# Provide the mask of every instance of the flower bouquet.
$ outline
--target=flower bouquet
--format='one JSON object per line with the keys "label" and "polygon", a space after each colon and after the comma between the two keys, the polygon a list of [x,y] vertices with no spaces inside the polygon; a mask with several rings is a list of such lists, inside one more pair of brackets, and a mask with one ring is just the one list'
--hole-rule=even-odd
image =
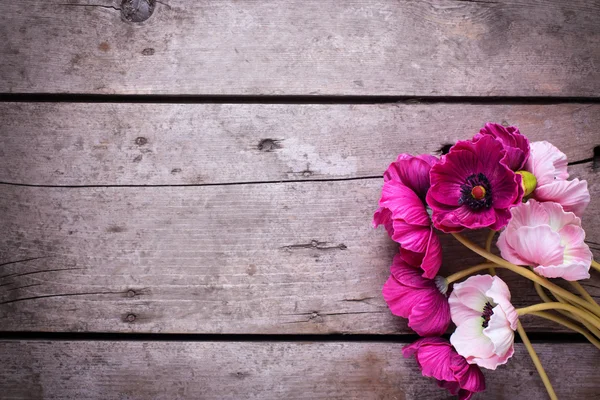
{"label": "flower bouquet", "polygon": [[[423,338],[403,348],[404,357],[414,356],[424,376],[436,378],[440,386],[462,399],[469,399],[475,393],[485,390],[485,380],[480,368],[495,369],[509,360],[514,352],[514,330],[518,331],[552,400],[556,398],[550,382],[519,320],[519,316],[529,314],[555,322],[584,335],[593,345],[600,348],[600,307],[577,281],[590,277],[590,268],[600,269],[586,243],[580,218],[590,200],[586,180],[568,179],[566,155],[546,141],[531,142],[515,128],[489,123],[470,140],[458,141],[443,156],[400,154],[385,172],[381,198],[373,222],[375,227],[383,225],[392,239],[400,244],[399,253],[394,257],[389,278],[383,288],[383,295],[392,313],[408,319],[408,326]],[[447,277],[437,275],[442,263],[440,233],[451,234],[462,244],[485,259],[481,264],[465,268]],[[517,309],[511,303],[511,294],[506,283],[494,274],[497,268],[507,269],[531,281],[541,300],[539,304]],[[481,247],[460,234],[460,231],[489,229],[485,247]],[[574,292],[565,289],[547,278],[562,278],[570,284]],[[448,340],[442,337],[452,321],[456,327]],[[498,232],[497,244],[501,257],[489,251]]]}

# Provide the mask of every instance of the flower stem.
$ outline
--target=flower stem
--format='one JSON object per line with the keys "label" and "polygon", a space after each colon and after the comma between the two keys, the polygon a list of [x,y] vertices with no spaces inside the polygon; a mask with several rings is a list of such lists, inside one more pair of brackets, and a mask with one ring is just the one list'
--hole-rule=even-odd
{"label": "flower stem", "polygon": [[529,354],[546,389],[551,400],[558,400],[558,398],[545,371],[537,354],[533,348],[520,321],[518,321],[517,329],[520,336]]}
{"label": "flower stem", "polygon": [[597,304],[597,303],[593,297],[576,281],[569,281],[570,284],[580,293],[582,297],[592,304]]}
{"label": "flower stem", "polygon": [[521,316],[533,312],[549,310],[560,310],[560,309],[568,311],[575,315],[584,319],[593,325],[595,328],[600,329],[600,319],[593,315],[572,305],[558,302],[554,302],[550,303],[542,303],[522,308],[517,309],[517,313]]}
{"label": "flower stem", "polygon": [[[566,311],[562,310],[555,310],[567,317],[579,322],[583,324],[588,330],[590,332],[597,337],[600,338],[600,330],[597,329],[591,324],[585,320],[574,315]],[[539,296],[544,302],[552,304],[553,300],[549,298],[538,283],[534,283],[535,289]],[[564,303],[565,301],[559,296],[553,293],[553,295],[559,302]]]}
{"label": "flower stem", "polygon": [[600,272],[600,263],[599,263],[596,261],[592,259],[591,263],[591,267],[595,269]]}
{"label": "flower stem", "polygon": [[591,311],[596,316],[600,316],[600,307],[596,304],[591,304],[568,291],[527,269],[513,264],[500,257],[493,254],[478,246],[468,239],[457,233],[451,233],[455,238],[469,249],[497,265],[498,267],[505,268],[524,277],[529,279],[534,282],[538,282],[542,286],[568,300]]}
{"label": "flower stem", "polygon": [[448,284],[450,284],[460,280],[470,275],[480,271],[492,268],[496,264],[492,263],[482,263],[466,269],[457,272],[451,275],[446,278]]}
{"label": "flower stem", "polygon": [[577,325],[571,322],[567,319],[561,317],[548,312],[540,311],[535,312],[531,312],[530,314],[555,322],[564,326],[583,335],[592,344],[600,350],[600,342],[589,333]]}
{"label": "flower stem", "polygon": [[[490,229],[490,231],[486,240],[485,247],[485,248],[487,252],[491,252],[491,247],[493,239],[497,231]],[[496,274],[494,266],[490,266],[489,271],[490,275],[494,276]]]}

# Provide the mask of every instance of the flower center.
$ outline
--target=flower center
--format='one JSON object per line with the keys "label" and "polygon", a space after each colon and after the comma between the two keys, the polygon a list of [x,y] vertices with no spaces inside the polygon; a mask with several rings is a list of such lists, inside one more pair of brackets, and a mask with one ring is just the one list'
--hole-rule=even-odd
{"label": "flower center", "polygon": [[486,302],[482,314],[483,322],[482,324],[483,328],[487,328],[491,317],[493,314],[493,307],[490,302]]}
{"label": "flower center", "polygon": [[490,208],[492,204],[492,193],[489,180],[487,178],[482,172],[477,174],[473,174],[466,178],[465,183],[461,187],[461,196],[459,199],[459,204],[465,204],[473,210],[478,210],[484,208]]}
{"label": "flower center", "polygon": [[474,199],[479,200],[483,199],[485,196],[486,192],[484,187],[482,186],[475,186],[471,191],[471,195]]}

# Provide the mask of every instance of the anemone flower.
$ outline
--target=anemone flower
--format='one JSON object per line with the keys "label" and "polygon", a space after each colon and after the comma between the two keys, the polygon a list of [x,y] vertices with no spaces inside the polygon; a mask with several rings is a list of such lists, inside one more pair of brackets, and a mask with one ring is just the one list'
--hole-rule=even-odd
{"label": "anemone flower", "polygon": [[435,156],[427,155],[412,156],[405,154],[401,154],[396,161],[389,166],[384,175],[384,183],[378,209],[375,213],[373,220],[374,227],[384,225],[391,238],[400,244],[402,253],[414,253],[410,256],[420,258],[420,265],[423,270],[423,276],[429,278],[435,277],[441,265],[442,254],[439,239],[435,233],[426,206],[425,199],[429,186],[429,173],[431,168],[438,160]]}
{"label": "anemone flower", "polygon": [[488,227],[497,231],[505,226],[510,218],[510,208],[520,203],[523,196],[523,189],[520,175],[514,173],[504,162],[506,152],[501,142],[488,135],[484,135],[476,141],[458,141],[440,161],[432,167],[430,172],[431,186],[426,198],[428,204],[433,211],[432,218],[435,227],[445,232],[456,232],[465,229],[478,229]]}
{"label": "anemone flower", "polygon": [[487,123],[473,138],[474,142],[486,135],[490,136],[501,142],[506,153],[506,156],[503,161],[507,167],[514,171],[522,170],[530,154],[530,146],[528,138],[521,134],[518,128],[513,126],[507,127],[494,123]]}
{"label": "anemone flower", "polygon": [[561,204],[566,212],[573,212],[576,216],[581,216],[590,201],[590,196],[587,186],[587,181],[583,180],[575,179],[568,181],[569,175],[567,171],[567,156],[547,141],[531,142],[531,154],[525,166],[525,170],[533,174],[538,182],[530,197],[541,202],[555,202]]}
{"label": "anemone flower", "polygon": [[503,258],[514,264],[532,266],[537,274],[550,278],[563,278],[571,281],[590,278],[589,271],[592,259],[592,254],[588,246],[584,241],[585,233],[581,226],[581,221],[573,212],[565,212],[560,204],[549,202],[541,203],[531,199],[526,203],[512,209],[512,218],[507,227],[500,235],[497,244]]}
{"label": "anemone flower", "polygon": [[406,358],[414,356],[422,372],[423,376],[432,377],[438,380],[438,385],[443,388],[447,389],[453,395],[458,395],[459,400],[469,400],[474,393],[485,390],[485,377],[479,368],[475,365],[469,365],[465,359],[455,351],[447,340],[439,337],[432,337],[430,338],[423,338],[403,348],[403,354]]}
{"label": "anemone flower", "polygon": [[449,299],[450,310],[452,319],[457,328],[450,338],[451,343],[459,354],[466,358],[468,363],[475,364],[488,369],[496,369],[497,365],[505,364],[514,352],[514,331],[517,327],[518,315],[510,301],[511,297],[508,287],[499,277],[487,275],[474,275],[463,282],[455,284]]}
{"label": "anemone flower", "polygon": [[429,279],[422,277],[419,269],[408,264],[401,254],[397,254],[394,258],[391,268],[391,275],[382,289],[382,294],[392,313],[408,319],[408,326],[421,336],[439,336],[446,332],[450,322],[450,312],[446,294],[447,287],[444,283],[443,278]]}

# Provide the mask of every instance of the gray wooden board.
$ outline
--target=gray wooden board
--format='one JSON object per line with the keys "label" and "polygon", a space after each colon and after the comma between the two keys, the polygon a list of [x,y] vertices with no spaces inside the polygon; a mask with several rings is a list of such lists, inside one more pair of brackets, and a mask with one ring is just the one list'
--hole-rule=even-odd
{"label": "gray wooden board", "polygon": [[[382,229],[374,230],[370,225],[382,183],[381,179],[327,182],[301,182],[181,187],[159,187],[42,188],[2,185],[0,193],[0,218],[3,222],[3,233],[0,237],[0,264],[8,263],[0,268],[0,330],[218,333],[410,333],[403,320],[390,314],[379,292],[397,247]],[[588,179],[593,200],[584,219],[588,240],[600,244],[600,183],[589,162],[571,167],[572,175]],[[444,237],[445,273],[479,263],[481,258],[473,255],[450,237]],[[539,301],[527,280],[504,274],[513,289],[514,303],[519,306]],[[526,325],[533,330],[556,330],[555,325],[529,318]],[[582,283],[596,296],[600,296],[597,275],[593,281]]]}
{"label": "gray wooden board", "polygon": [[114,104],[48,103],[0,103],[0,182],[54,185],[132,185],[220,183],[365,177],[381,175],[398,153],[433,153],[446,144],[470,138],[487,121],[517,125],[532,140],[549,140],[566,153],[570,161],[590,160],[595,146],[600,145],[600,104],[524,105],[422,104],[334,105],[206,104]]}
{"label": "gray wooden board", "polygon": [[[422,377],[414,360],[403,358],[401,354],[402,343],[331,343],[191,342],[117,342],[95,341],[61,342],[31,341],[1,341],[0,346],[0,387],[3,399],[102,399],[106,400],[121,399],[204,399],[293,399],[430,400],[450,398],[448,392],[437,387],[434,380]],[[600,381],[596,378],[600,353],[589,344],[556,344],[534,344],[560,399],[595,399],[600,395]],[[478,399],[547,399],[543,385],[523,345],[517,343],[515,356],[495,371],[485,370],[487,391],[473,398]]]}
{"label": "gray wooden board", "polygon": [[120,0],[5,0],[0,2],[0,92],[159,94],[262,95],[399,95],[438,96],[584,96],[597,97],[600,90],[600,4],[584,0],[412,1],[364,0],[299,0],[287,1],[284,7],[279,1],[185,0],[165,0],[157,2],[154,14],[144,23],[132,23],[121,19]]}

